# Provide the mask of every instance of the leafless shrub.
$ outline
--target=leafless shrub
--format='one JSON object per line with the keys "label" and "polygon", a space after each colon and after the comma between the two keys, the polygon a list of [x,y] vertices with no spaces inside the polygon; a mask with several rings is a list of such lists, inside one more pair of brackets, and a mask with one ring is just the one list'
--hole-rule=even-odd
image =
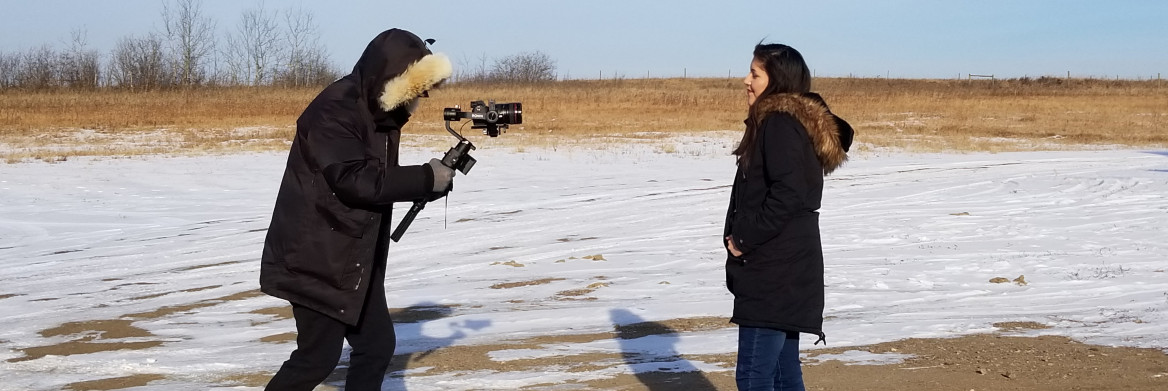
{"label": "leafless shrub", "polygon": [[109,83],[114,86],[136,90],[151,90],[171,86],[173,79],[170,74],[168,61],[163,40],[155,34],[150,34],[144,37],[139,38],[131,36],[120,39],[111,53],[109,67]]}
{"label": "leafless shrub", "polygon": [[552,81],[556,81],[555,62],[547,54],[537,51],[512,55],[496,60],[489,77],[490,81],[513,83],[534,83]]}
{"label": "leafless shrub", "polygon": [[0,89],[14,88],[18,85],[17,72],[21,62],[21,56],[17,53],[10,53],[0,52]]}
{"label": "leafless shrub", "polygon": [[20,55],[15,72],[15,82],[18,87],[28,89],[47,89],[57,85],[58,66],[56,62],[60,55],[48,45],[44,45],[29,50]]}
{"label": "leafless shrub", "polygon": [[548,82],[557,80],[555,61],[550,58],[547,54],[538,51],[517,54],[495,59],[492,65],[488,67],[488,59],[484,53],[473,63],[465,58],[461,59],[459,70],[452,79],[453,82],[462,83],[499,83],[518,84]]}

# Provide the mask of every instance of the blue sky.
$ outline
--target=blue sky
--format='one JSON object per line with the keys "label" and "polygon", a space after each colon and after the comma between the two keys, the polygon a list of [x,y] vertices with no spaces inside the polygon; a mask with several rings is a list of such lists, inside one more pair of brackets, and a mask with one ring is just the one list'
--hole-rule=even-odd
{"label": "blue sky", "polygon": [[[370,38],[388,27],[406,28],[425,38],[438,39],[435,50],[447,53],[457,66],[522,52],[542,51],[556,61],[559,73],[573,78],[620,75],[627,77],[698,75],[739,77],[747,71],[752,46],[760,40],[790,44],[802,52],[817,76],[880,76],[920,78],[955,78],[970,73],[1011,77],[1047,75],[1140,78],[1168,77],[1168,0],[1081,1],[1077,0],[956,0],[692,1],[589,0],[585,1],[522,0],[462,1],[373,1],[318,2],[269,0],[263,3],[269,12],[299,6],[316,17],[322,39],[339,68],[348,69]],[[160,27],[161,0],[46,0],[32,1],[0,0],[0,51],[12,52],[46,44],[64,49],[73,29],[86,32],[91,47],[106,54],[120,37],[145,34]],[[261,3],[249,0],[205,0],[202,6],[223,33],[235,27],[243,10]]]}

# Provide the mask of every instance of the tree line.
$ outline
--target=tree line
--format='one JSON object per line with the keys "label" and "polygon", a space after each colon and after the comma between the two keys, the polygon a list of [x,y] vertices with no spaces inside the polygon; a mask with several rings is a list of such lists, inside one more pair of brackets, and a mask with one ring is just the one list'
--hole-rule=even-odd
{"label": "tree line", "polygon": [[[100,53],[89,46],[85,31],[73,30],[66,48],[59,49],[46,44],[22,51],[0,52],[0,89],[86,89],[113,88],[135,90],[151,90],[219,86],[264,86],[293,87],[326,85],[344,74],[329,58],[329,53],[320,41],[320,29],[312,15],[298,7],[276,10],[265,9],[262,5],[244,11],[235,25],[220,32],[216,22],[205,13],[199,0],[172,0],[163,3],[161,28],[142,35],[130,35],[120,38],[108,53]],[[494,59],[489,65],[485,55],[475,67],[465,60],[451,82],[539,82],[556,80],[555,62],[542,52],[530,52]]]}
{"label": "tree line", "polygon": [[302,86],[327,84],[341,74],[329,60],[327,51],[319,41],[319,28],[312,15],[299,8],[268,10],[262,6],[244,11],[237,24],[223,34],[218,34],[216,22],[206,15],[198,0],[175,0],[163,3],[161,28],[143,35],[131,35],[120,38],[109,52],[104,55],[89,47],[84,31],[74,30],[65,49],[44,45],[18,52],[0,52],[0,88],[37,89],[67,88],[74,89],[118,88],[146,90],[226,85],[230,86],[247,85]]}

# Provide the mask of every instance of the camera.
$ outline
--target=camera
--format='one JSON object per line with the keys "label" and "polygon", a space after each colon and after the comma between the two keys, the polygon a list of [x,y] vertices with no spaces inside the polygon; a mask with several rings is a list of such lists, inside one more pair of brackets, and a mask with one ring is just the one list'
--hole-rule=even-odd
{"label": "camera", "polygon": [[[486,103],[482,101],[471,101],[469,112],[463,112],[459,106],[443,109],[446,130],[460,141],[446,153],[441,160],[442,164],[467,175],[477,161],[469,153],[476,148],[473,144],[451,127],[450,122],[468,118],[472,120],[472,129],[483,129],[485,134],[491,137],[496,137],[510,125],[522,123],[522,104],[518,102],[496,104],[492,99]],[[391,235],[391,239],[395,242],[399,241],[415,218],[425,206],[426,200],[415,201]]]}
{"label": "camera", "polygon": [[457,121],[464,118],[472,119],[472,129],[483,129],[485,134],[491,137],[496,137],[510,125],[522,123],[522,104],[518,102],[508,103],[496,103],[492,100],[487,103],[480,101],[471,101],[469,111],[462,111],[460,107],[447,108],[443,109],[443,117],[445,121]]}

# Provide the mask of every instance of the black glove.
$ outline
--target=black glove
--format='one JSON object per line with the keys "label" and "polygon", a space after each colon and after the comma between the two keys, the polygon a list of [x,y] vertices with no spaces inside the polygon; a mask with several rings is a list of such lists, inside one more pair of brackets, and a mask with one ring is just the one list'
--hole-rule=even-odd
{"label": "black glove", "polygon": [[443,164],[441,160],[433,158],[426,164],[431,171],[433,180],[430,192],[426,197],[427,202],[432,201],[442,198],[447,195],[452,189],[455,172],[453,169]]}

